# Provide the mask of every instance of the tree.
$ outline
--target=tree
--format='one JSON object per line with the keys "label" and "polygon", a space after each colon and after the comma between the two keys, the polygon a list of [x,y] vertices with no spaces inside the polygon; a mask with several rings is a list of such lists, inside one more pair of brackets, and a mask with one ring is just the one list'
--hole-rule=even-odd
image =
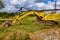
{"label": "tree", "polygon": [[0,9],[3,8],[4,8],[3,1],[4,0],[0,0]]}

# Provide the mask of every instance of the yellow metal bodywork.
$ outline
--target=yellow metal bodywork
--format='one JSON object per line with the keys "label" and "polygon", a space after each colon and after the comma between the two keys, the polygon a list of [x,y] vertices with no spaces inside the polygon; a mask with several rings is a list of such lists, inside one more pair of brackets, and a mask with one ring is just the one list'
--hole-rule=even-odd
{"label": "yellow metal bodywork", "polygon": [[46,17],[43,17],[43,20],[60,20],[60,18],[59,14],[58,14],[52,13],[54,14],[48,14],[44,16]]}
{"label": "yellow metal bodywork", "polygon": [[19,15],[15,15],[15,19],[12,21],[12,25],[18,20],[20,20],[25,17],[31,14],[40,16],[44,17],[44,10],[43,12],[39,12],[31,11],[26,11],[28,12],[23,12],[21,16]]}
{"label": "yellow metal bodywork", "polygon": [[44,11],[40,12],[35,12],[35,14],[39,16],[40,18],[40,16],[43,17],[45,16]]}
{"label": "yellow metal bodywork", "polygon": [[20,20],[28,15],[33,14],[35,12],[33,11],[29,11],[27,12],[23,12],[21,16],[20,15],[16,15],[14,20],[12,21],[12,25],[18,20]]}
{"label": "yellow metal bodywork", "polygon": [[19,15],[15,15],[15,17],[12,22],[11,24],[13,25],[17,20],[18,18],[19,20]]}
{"label": "yellow metal bodywork", "polygon": [[34,11],[29,11],[31,12],[25,12],[21,14],[23,15],[19,17],[21,18],[17,19],[20,20],[28,15],[33,14],[34,14]]}
{"label": "yellow metal bodywork", "polygon": [[20,15],[16,15],[14,20],[12,22],[13,25],[17,20],[20,20],[28,15],[32,14],[35,15],[39,16],[40,18],[40,16],[43,17],[42,20],[59,20],[60,18],[59,14],[54,14],[56,13],[52,14],[53,13],[45,15],[44,11],[41,12],[37,11],[26,11],[28,12],[23,12],[21,16]]}

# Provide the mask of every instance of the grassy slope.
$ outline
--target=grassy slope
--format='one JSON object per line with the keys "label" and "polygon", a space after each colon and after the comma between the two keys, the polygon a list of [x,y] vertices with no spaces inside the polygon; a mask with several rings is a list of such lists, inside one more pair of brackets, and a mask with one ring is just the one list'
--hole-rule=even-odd
{"label": "grassy slope", "polygon": [[53,26],[44,26],[37,21],[36,17],[32,16],[31,17],[29,16],[26,17],[16,22],[15,25],[8,27],[11,29],[17,29],[15,30],[19,29],[20,31],[20,29],[25,30],[29,32],[33,31],[32,32],[34,31],[43,29],[48,28],[55,27]]}
{"label": "grassy slope", "polygon": [[31,32],[38,30],[44,29],[47,28],[51,28],[53,26],[44,26],[37,21],[36,18],[37,17],[30,17],[28,16],[24,18],[16,23],[14,26],[10,27],[12,29],[22,29],[28,31],[29,32],[33,31]]}
{"label": "grassy slope", "polygon": [[[38,30],[46,29],[46,28],[53,28],[54,26],[44,26],[37,21],[36,19],[36,17],[33,16],[33,17],[32,16],[30,17],[30,16],[28,16],[22,19],[22,20],[16,22],[15,25],[9,27],[9,28],[5,28],[4,27],[2,29],[0,29],[0,34],[1,34],[0,36],[0,38],[3,38],[4,35],[8,34],[10,31],[12,33],[16,32],[18,30],[20,31],[20,30],[24,30],[21,32],[25,34],[29,32],[33,32]],[[21,37],[24,37],[24,36],[21,36]],[[2,35],[1,33],[3,33]],[[3,35],[3,34],[5,34]],[[12,39],[14,39],[12,38]],[[25,33],[24,32],[25,32]]]}

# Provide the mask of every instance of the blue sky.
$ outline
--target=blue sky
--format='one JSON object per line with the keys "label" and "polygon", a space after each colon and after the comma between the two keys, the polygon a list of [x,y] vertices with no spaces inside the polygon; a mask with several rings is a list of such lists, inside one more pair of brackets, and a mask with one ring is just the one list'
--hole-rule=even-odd
{"label": "blue sky", "polygon": [[[3,0],[4,2],[4,4],[5,8],[1,9],[0,10],[0,11],[4,12],[2,11],[9,12],[17,12],[15,11],[19,10],[20,7],[25,7],[33,10],[37,10],[50,9],[54,9],[54,1],[56,0]],[[58,0],[57,3],[57,8],[60,8],[59,5],[60,7],[59,3],[60,5],[60,0]]]}

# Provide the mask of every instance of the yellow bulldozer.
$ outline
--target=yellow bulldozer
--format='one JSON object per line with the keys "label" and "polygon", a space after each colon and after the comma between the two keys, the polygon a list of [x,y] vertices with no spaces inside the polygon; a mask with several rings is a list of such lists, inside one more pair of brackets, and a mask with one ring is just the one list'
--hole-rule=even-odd
{"label": "yellow bulldozer", "polygon": [[[36,16],[38,21],[39,22],[44,24],[45,25],[50,25],[50,26],[54,25],[52,26],[57,25],[60,23],[56,22],[60,20],[60,15],[55,13],[54,11],[55,9],[43,10],[32,10],[26,11],[22,11],[22,8],[25,8],[23,7],[21,7],[19,11],[20,11],[20,13],[17,11],[15,16],[14,19],[10,20],[8,20],[1,25],[4,26],[10,26],[15,24],[17,20],[18,21],[19,19],[19,22],[22,18],[26,17],[26,16],[31,14]],[[50,13],[45,15],[45,11],[53,11]],[[60,9],[56,9],[56,10],[60,10]],[[25,9],[27,9],[26,7]]]}

